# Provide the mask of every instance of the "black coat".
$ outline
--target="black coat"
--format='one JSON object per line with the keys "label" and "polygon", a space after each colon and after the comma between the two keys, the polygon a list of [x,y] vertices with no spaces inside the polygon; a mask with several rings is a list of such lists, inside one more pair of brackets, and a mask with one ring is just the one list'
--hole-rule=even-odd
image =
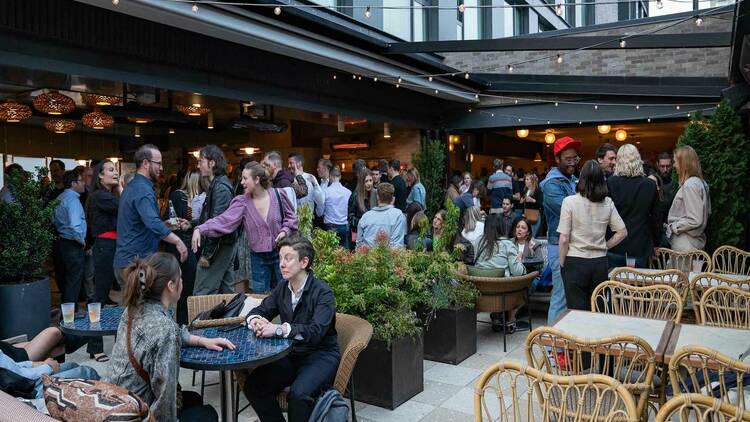
{"label": "black coat", "polygon": [[[208,190],[201,214],[196,224],[194,221],[193,227],[204,223],[208,220],[222,214],[229,206],[234,196],[234,190],[226,175],[219,175],[214,178]],[[211,238],[204,236],[201,242],[202,246],[201,256],[211,260],[214,255],[220,246],[227,245],[233,245],[236,241],[237,231],[217,238]]]}
{"label": "black coat", "polygon": [[250,311],[249,315],[259,315],[270,321],[278,315],[282,324],[289,323],[291,328],[288,338],[293,339],[292,354],[304,355],[321,350],[339,353],[335,326],[336,322],[336,309],[335,298],[332,290],[325,281],[318,279],[310,272],[297,307],[292,312],[291,297],[291,292],[288,286],[289,282],[285,280],[279,283],[269,296],[265,298],[259,306]]}

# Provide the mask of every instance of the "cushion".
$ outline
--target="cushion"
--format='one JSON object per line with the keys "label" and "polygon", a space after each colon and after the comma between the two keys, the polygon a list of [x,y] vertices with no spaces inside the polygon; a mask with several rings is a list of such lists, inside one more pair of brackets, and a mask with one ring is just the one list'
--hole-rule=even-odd
{"label": "cushion", "polygon": [[467,265],[468,276],[483,277],[492,277],[496,278],[500,277],[504,277],[504,268],[482,268],[474,266]]}
{"label": "cushion", "polygon": [[243,306],[239,314],[240,317],[246,318],[251,310],[255,308],[260,305],[263,299],[258,298],[248,295],[244,302]]}
{"label": "cushion", "polygon": [[44,399],[50,416],[61,421],[94,422],[113,420],[151,422],[155,420],[150,412],[149,406],[136,395],[121,387],[102,381],[90,381],[79,379],[69,379],[53,378],[45,374],[42,381],[44,386]]}

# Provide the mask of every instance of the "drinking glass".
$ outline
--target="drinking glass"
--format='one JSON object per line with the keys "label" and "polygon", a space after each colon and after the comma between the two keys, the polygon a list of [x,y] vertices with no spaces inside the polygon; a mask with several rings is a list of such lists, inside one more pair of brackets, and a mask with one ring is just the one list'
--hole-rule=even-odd
{"label": "drinking glass", "polygon": [[101,303],[89,303],[88,306],[88,311],[89,319],[91,323],[96,323],[100,321],[100,317]]}
{"label": "drinking glass", "polygon": [[704,260],[692,260],[692,272],[697,273],[699,273],[703,271]]}
{"label": "drinking glass", "polygon": [[61,309],[64,323],[73,323],[75,314],[75,303],[61,303]]}
{"label": "drinking glass", "polygon": [[626,260],[626,266],[632,268],[634,268],[636,264],[636,259],[634,258],[627,257]]}

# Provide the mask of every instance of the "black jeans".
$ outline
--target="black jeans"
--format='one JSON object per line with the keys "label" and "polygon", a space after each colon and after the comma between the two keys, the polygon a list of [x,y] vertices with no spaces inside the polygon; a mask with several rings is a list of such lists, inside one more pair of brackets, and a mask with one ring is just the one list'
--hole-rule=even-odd
{"label": "black jeans", "polygon": [[308,355],[290,355],[280,360],[258,368],[248,377],[244,387],[244,393],[253,407],[261,422],[285,422],[276,397],[285,387],[290,386],[288,396],[288,422],[308,422],[318,396],[332,385],[339,365],[340,355],[338,351],[316,351]]}
{"label": "black jeans", "polygon": [[180,422],[187,422],[194,421],[201,422],[218,422],[218,414],[212,406],[203,404],[203,399],[197,392],[189,391],[182,391],[182,401],[183,407],[180,416]]}
{"label": "black jeans", "polygon": [[109,298],[109,293],[113,286],[115,279],[113,263],[116,245],[116,240],[112,239],[96,238],[92,251],[94,263],[94,301],[99,302],[103,304],[107,302]]}
{"label": "black jeans", "polygon": [[[176,320],[178,324],[189,324],[187,308],[187,298],[193,295],[196,272],[197,264],[197,257],[189,247],[186,260],[180,264],[182,276],[183,286],[182,292],[176,308]],[[166,251],[173,254],[179,259],[179,254],[175,246],[171,244],[167,244]],[[184,244],[189,245],[189,241]]]}
{"label": "black jeans", "polygon": [[598,284],[608,279],[608,261],[607,257],[593,258],[586,258],[572,257],[568,256],[565,260],[564,266],[561,271],[568,309],[584,310],[591,311],[591,304],[590,302],[592,293]]}

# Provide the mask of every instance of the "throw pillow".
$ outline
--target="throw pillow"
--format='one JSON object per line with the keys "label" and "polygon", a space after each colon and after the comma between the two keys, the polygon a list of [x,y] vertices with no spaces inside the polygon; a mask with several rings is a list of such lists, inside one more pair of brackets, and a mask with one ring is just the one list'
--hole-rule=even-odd
{"label": "throw pillow", "polygon": [[467,269],[468,275],[478,277],[488,277],[497,278],[504,277],[504,268],[482,268],[474,266],[467,265]]}

